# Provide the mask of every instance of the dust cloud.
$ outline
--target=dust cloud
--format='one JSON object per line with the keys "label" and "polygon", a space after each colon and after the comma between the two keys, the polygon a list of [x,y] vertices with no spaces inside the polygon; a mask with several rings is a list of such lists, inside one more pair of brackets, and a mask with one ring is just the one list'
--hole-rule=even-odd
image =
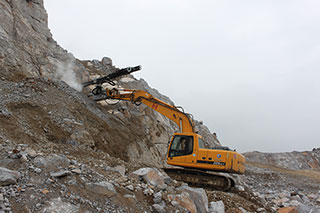
{"label": "dust cloud", "polygon": [[56,65],[57,66],[56,77],[61,80],[68,84],[71,87],[79,92],[82,90],[82,86],[78,81],[76,76],[74,72],[74,61],[71,59],[66,60],[68,61],[62,62],[57,62]]}

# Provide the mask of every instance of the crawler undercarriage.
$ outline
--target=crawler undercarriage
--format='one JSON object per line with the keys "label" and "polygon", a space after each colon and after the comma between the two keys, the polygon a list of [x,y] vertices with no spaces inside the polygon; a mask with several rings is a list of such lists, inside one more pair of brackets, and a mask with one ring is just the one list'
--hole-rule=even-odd
{"label": "crawler undercarriage", "polygon": [[235,182],[232,178],[217,172],[213,172],[203,171],[195,169],[183,168],[163,168],[163,170],[167,173],[169,177],[176,180],[181,181],[197,186],[213,188],[219,190],[226,191],[235,186]]}

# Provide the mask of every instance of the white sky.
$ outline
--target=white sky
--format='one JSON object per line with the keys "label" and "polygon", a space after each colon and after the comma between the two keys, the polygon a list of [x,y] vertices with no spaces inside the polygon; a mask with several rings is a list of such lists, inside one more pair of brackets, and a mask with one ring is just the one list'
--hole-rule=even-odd
{"label": "white sky", "polygon": [[134,76],[144,78],[150,85],[171,98],[177,105],[182,106],[209,127],[211,131],[216,132],[222,143],[241,152],[254,150],[268,152],[297,151],[310,150],[320,145],[320,1],[316,0],[235,0],[229,1],[207,0],[92,0],[45,0],[45,6],[49,14],[49,26],[54,38],[63,47],[80,59],[100,59],[105,56],[112,58],[115,66],[122,67],[142,65],[144,70]]}

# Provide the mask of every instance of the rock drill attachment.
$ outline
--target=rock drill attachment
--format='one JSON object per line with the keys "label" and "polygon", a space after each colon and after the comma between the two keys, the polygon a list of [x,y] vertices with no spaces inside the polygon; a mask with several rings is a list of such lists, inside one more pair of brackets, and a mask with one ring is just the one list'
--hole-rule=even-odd
{"label": "rock drill attachment", "polygon": [[126,75],[130,74],[137,71],[141,70],[141,66],[139,64],[139,66],[123,68],[118,71],[105,76],[100,78],[95,79],[90,81],[84,82],[82,84],[83,87],[86,87],[92,85],[101,85],[104,83],[108,83],[113,86],[116,84],[113,81],[115,78]]}

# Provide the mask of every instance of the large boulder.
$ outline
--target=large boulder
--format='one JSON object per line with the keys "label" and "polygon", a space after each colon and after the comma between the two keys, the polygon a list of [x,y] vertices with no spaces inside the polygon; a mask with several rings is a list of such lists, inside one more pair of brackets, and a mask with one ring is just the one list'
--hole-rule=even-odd
{"label": "large boulder", "polygon": [[86,186],[87,190],[91,191],[91,192],[103,195],[109,196],[109,197],[113,196],[117,193],[112,183],[104,181],[100,182],[94,183],[90,183],[86,184]]}
{"label": "large boulder", "polygon": [[47,205],[43,210],[42,212],[45,213],[58,213],[62,212],[67,213],[74,213],[79,212],[80,206],[81,205],[74,205],[70,203],[61,201],[61,198],[54,198],[49,201]]}
{"label": "large boulder", "polygon": [[208,212],[208,198],[206,193],[204,189],[200,188],[192,188],[188,186],[182,186],[177,189],[188,193],[190,197],[193,201],[196,207],[198,213],[199,212]]}
{"label": "large boulder", "polygon": [[18,179],[20,178],[20,173],[16,171],[10,170],[6,168],[0,167],[0,186],[3,186],[12,184],[16,184]]}
{"label": "large boulder", "polygon": [[183,192],[180,194],[176,194],[178,195],[172,194],[170,194],[167,196],[169,201],[171,201],[171,202],[174,206],[176,202],[177,203],[177,207],[183,208],[188,210],[188,211],[192,213],[196,213],[198,212],[197,209],[195,202],[193,200],[187,192]]}
{"label": "large boulder", "polygon": [[70,165],[70,160],[65,156],[63,155],[51,154],[47,156],[37,156],[33,161],[35,166],[43,168],[54,167],[66,167]]}
{"label": "large boulder", "polygon": [[130,174],[131,177],[134,177],[142,179],[147,183],[156,187],[160,189],[163,189],[167,187],[167,183],[171,180],[168,176],[163,174],[158,170],[155,168],[142,168],[138,170],[137,170]]}

